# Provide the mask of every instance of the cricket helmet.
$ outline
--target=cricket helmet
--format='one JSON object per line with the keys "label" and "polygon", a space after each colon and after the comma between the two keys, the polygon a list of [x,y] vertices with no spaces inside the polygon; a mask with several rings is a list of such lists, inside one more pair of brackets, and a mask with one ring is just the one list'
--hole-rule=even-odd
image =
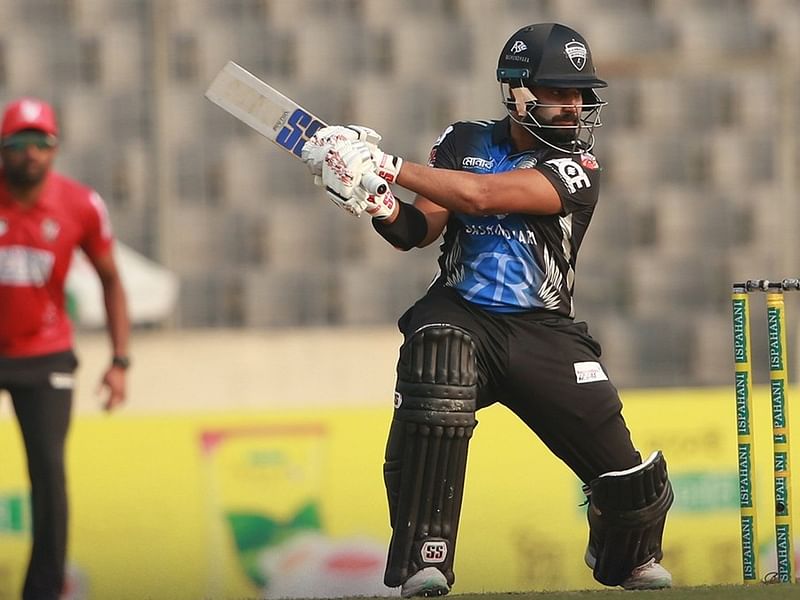
{"label": "cricket helmet", "polygon": [[[584,38],[575,30],[557,23],[541,23],[527,26],[514,33],[505,44],[498,60],[497,78],[500,83],[503,103],[511,118],[547,145],[571,153],[580,153],[590,150],[594,143],[594,128],[601,126],[600,110],[607,103],[600,99],[594,89],[608,86],[606,82],[597,77],[590,49]],[[581,91],[582,104],[576,124],[549,124],[538,115],[540,107],[557,108],[571,105],[541,104],[531,90],[533,86],[556,88],[573,88]]]}

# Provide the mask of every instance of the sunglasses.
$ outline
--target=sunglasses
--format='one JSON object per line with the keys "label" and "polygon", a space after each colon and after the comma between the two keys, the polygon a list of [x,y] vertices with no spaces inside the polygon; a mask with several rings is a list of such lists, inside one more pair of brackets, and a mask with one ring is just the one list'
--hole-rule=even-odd
{"label": "sunglasses", "polygon": [[43,150],[56,148],[57,140],[55,136],[41,132],[25,132],[10,136],[1,141],[2,148],[14,152],[21,152],[30,146],[34,146],[38,149]]}

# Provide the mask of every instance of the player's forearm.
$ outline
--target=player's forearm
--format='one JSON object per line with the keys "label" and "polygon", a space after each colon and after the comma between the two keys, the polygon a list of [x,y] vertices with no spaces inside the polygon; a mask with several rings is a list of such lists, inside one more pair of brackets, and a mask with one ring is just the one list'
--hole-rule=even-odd
{"label": "player's forearm", "polygon": [[127,356],[129,351],[130,324],[125,293],[119,277],[103,285],[104,295],[104,301],[107,319],[107,328],[111,342],[113,356]]}
{"label": "player's forearm", "polygon": [[433,168],[404,161],[395,181],[401,186],[416,192],[438,205],[453,212],[477,216],[508,213],[522,213],[542,215],[560,214],[562,208],[561,199],[553,184],[541,173],[535,169],[518,169],[502,173],[480,174],[441,168]]}
{"label": "player's forearm", "polygon": [[405,160],[396,181],[401,186],[429,199],[435,203],[451,211],[467,214],[487,214],[489,209],[488,200],[492,195],[486,186],[485,176],[476,175],[468,172],[446,169],[432,168]]}

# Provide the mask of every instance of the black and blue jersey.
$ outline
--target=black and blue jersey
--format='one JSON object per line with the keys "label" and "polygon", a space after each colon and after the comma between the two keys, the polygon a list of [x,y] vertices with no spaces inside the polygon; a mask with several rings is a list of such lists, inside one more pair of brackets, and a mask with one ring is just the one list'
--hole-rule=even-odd
{"label": "black and blue jersey", "polygon": [[433,146],[428,164],[433,167],[467,171],[480,174],[505,172],[514,169],[531,168],[539,170],[555,187],[561,199],[562,211],[557,215],[511,214],[475,216],[452,212],[445,231],[439,261],[440,274],[436,282],[456,289],[463,298],[489,311],[505,313],[545,310],[564,316],[574,317],[573,297],[574,277],[577,254],[598,199],[600,169],[592,154],[572,155],[549,147],[521,152],[514,151],[507,118],[500,120],[457,122],[447,127]]}

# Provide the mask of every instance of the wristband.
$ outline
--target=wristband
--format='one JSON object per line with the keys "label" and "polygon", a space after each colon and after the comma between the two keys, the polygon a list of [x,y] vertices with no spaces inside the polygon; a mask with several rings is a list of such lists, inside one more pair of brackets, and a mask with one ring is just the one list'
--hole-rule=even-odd
{"label": "wristband", "polygon": [[427,220],[422,212],[412,205],[400,201],[397,216],[393,222],[387,224],[384,220],[372,219],[373,228],[385,239],[395,247],[406,251],[415,247],[424,240],[428,232]]}
{"label": "wristband", "polygon": [[120,368],[126,370],[130,367],[131,361],[128,356],[120,355],[114,355],[111,362],[112,366]]}

